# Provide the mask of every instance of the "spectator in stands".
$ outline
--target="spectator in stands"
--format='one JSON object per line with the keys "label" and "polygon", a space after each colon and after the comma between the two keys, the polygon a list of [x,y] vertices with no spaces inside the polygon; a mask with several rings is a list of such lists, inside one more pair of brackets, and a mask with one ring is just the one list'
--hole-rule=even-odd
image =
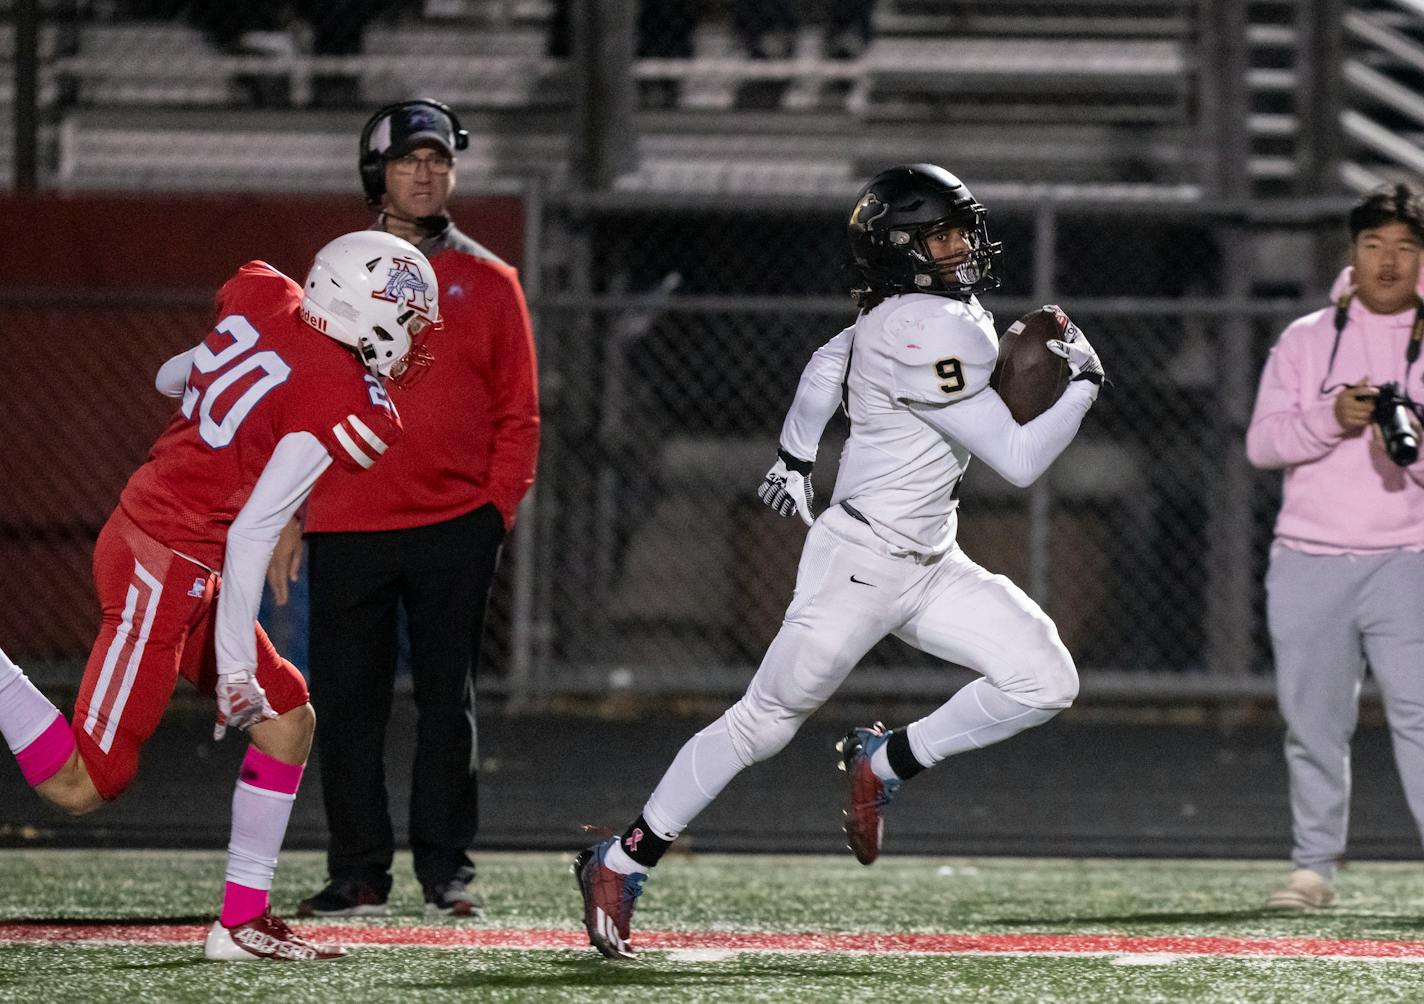
{"label": "spectator in stands", "polygon": [[[260,56],[294,55],[308,48],[315,56],[345,56],[359,53],[366,28],[374,19],[403,10],[398,0],[248,0],[240,5],[221,0],[193,0],[177,7],[217,50],[230,54]],[[359,102],[359,75],[348,72],[325,72],[312,75],[312,104],[318,107],[351,107]],[[260,106],[285,106],[292,100],[286,74],[243,73],[235,78],[250,103]],[[163,8],[154,0],[147,5],[155,14]]]}
{"label": "spectator in stands", "polygon": [[858,57],[868,46],[872,36],[872,16],[876,0],[829,0],[829,16],[825,35],[824,52],[829,58],[850,59]]}
{"label": "spectator in stands", "polygon": [[[297,8],[310,27],[312,54],[318,56],[346,56],[359,53],[367,26],[375,19],[400,10],[403,6],[396,0],[299,0]],[[359,75],[348,72],[324,72],[312,76],[312,104],[322,108],[342,108],[359,104]]]}
{"label": "spectator in stands", "polygon": [[[408,837],[428,914],[478,915],[469,848],[477,831],[477,750],[474,711],[474,683],[487,601],[503,539],[534,476],[539,430],[534,348],[525,301],[514,269],[455,228],[445,210],[455,182],[455,154],[468,140],[447,106],[415,99],[383,108],[370,118],[361,136],[360,172],[367,199],[380,210],[374,225],[420,246],[436,273],[444,324],[429,343],[441,362],[413,390],[392,392],[404,426],[403,444],[361,482],[332,471],[325,489],[311,497],[305,513],[311,611],[309,661],[313,705],[322,723],[318,753],[329,833],[327,886],[298,906],[302,916],[383,915],[386,911],[394,846],[384,778],[384,741],[392,703],[398,607],[407,617],[417,719]],[[300,570],[302,527],[295,520],[285,528],[268,572],[279,602]]]}
{"label": "spectator in stands", "polygon": [[[1295,870],[1266,906],[1304,911],[1330,905],[1335,870],[1346,849],[1350,785],[1350,741],[1356,725],[1361,682],[1367,665],[1379,686],[1393,737],[1396,760],[1410,810],[1424,833],[1424,553],[1424,463],[1388,445],[1374,414],[1381,386],[1389,382],[1414,399],[1424,399],[1424,367],[1417,365],[1424,312],[1418,289],[1424,245],[1424,192],[1402,183],[1373,191],[1349,213],[1352,277],[1342,276],[1335,305],[1296,320],[1281,335],[1266,364],[1245,444],[1251,462],[1259,468],[1284,471],[1284,490],[1266,582],[1268,622],[1275,660],[1278,701],[1287,726],[1285,753],[1289,772]],[[1418,438],[1419,419],[1408,412],[1400,417]]]}
{"label": "spectator in stands", "polygon": [[[690,59],[694,51],[693,38],[701,7],[695,0],[638,0],[634,56],[641,59]],[[549,26],[547,51],[552,58],[567,59],[574,56],[574,32],[572,0],[554,0]],[[639,102],[641,106],[653,108],[673,108],[679,103],[681,89],[679,79],[638,79]]]}
{"label": "spectator in stands", "polygon": [[742,42],[749,57],[755,59],[786,58],[794,53],[799,17],[792,0],[738,0],[733,9],[732,18],[733,31]]}
{"label": "spectator in stands", "polygon": [[[794,0],[737,0],[732,13],[733,30],[742,41],[749,56],[754,59],[787,58],[795,54],[797,33],[804,17]],[[854,58],[864,51],[871,38],[874,0],[827,0],[825,29],[823,39],[823,53],[830,58],[845,59]]]}
{"label": "spectator in stands", "polygon": [[[243,36],[252,31],[276,31],[286,28],[289,4],[282,0],[252,0],[236,5],[220,0],[194,0],[178,7],[192,25],[202,31],[209,43],[222,52],[244,53]],[[154,14],[161,9],[153,5]]]}
{"label": "spectator in stands", "polygon": [[[693,38],[701,5],[694,0],[639,0],[635,54],[639,58],[674,59],[690,59],[693,55]],[[643,107],[674,108],[680,100],[680,81],[673,79],[639,81],[639,101]]]}

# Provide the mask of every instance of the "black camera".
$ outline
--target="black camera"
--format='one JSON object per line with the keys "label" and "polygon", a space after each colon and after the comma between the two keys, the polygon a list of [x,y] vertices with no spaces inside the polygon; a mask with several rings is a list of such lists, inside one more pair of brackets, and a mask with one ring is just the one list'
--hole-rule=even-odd
{"label": "black camera", "polygon": [[1401,393],[1397,384],[1391,382],[1380,385],[1374,404],[1372,419],[1378,426],[1388,456],[1397,466],[1407,466],[1415,462],[1419,455],[1420,442],[1410,418],[1420,414],[1421,406]]}

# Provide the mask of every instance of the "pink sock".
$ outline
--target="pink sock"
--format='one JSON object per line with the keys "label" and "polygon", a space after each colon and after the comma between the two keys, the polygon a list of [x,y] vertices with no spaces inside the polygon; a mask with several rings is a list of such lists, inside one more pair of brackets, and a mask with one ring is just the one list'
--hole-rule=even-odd
{"label": "pink sock", "polygon": [[26,780],[32,787],[37,786],[52,777],[68,762],[76,747],[72,729],[61,713],[56,713],[51,722],[39,736],[14,754]]}
{"label": "pink sock", "polygon": [[295,795],[304,772],[304,765],[284,763],[263,753],[254,746],[250,745],[240,769],[239,781],[256,788],[288,795]]}
{"label": "pink sock", "polygon": [[15,756],[28,783],[33,787],[49,779],[67,762],[75,748],[73,733],[63,716],[12,661],[0,649],[0,737]]}
{"label": "pink sock", "polygon": [[303,771],[303,766],[284,763],[264,754],[254,747],[249,747],[241,768],[232,803],[233,817],[221,923],[229,928],[260,916],[266,909],[277,859]]}
{"label": "pink sock", "polygon": [[269,890],[251,888],[230,881],[225,883],[223,904],[220,922],[223,926],[232,927],[262,915],[269,907]]}

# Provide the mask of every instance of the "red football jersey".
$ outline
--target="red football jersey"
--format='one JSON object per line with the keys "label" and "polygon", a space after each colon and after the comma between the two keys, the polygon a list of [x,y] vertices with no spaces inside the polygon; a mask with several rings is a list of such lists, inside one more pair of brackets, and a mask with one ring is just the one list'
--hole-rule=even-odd
{"label": "red football jersey", "polygon": [[253,261],[243,266],[218,292],[216,327],[195,351],[180,409],[153,447],[145,464],[130,478],[119,505],[142,530],[173,549],[221,572],[228,528],[246,502],[280,440],[292,433],[307,432],[318,438],[338,466],[356,470],[368,468],[400,437],[400,421],[381,382],[367,372],[350,350],[308,326],[298,315],[302,286],[264,263]]}

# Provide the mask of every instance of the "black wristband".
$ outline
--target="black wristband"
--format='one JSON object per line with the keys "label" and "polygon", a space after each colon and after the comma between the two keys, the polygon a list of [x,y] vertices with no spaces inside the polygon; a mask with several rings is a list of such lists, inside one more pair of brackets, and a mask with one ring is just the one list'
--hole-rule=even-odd
{"label": "black wristband", "polygon": [[778,447],[777,454],[778,458],[783,462],[788,469],[804,476],[811,475],[813,468],[813,462],[802,460],[791,455]]}

